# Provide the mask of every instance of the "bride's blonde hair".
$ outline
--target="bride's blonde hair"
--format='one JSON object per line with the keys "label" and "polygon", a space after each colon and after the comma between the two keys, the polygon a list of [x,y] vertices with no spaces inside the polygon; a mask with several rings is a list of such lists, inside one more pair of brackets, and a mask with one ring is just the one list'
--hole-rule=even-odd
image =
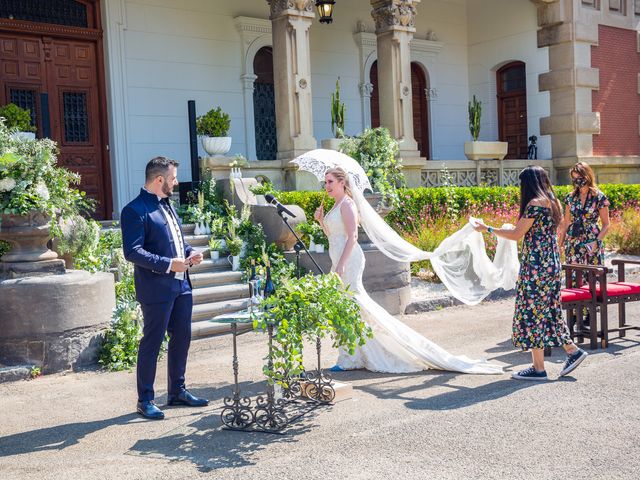
{"label": "bride's blonde hair", "polygon": [[343,168],[339,167],[335,167],[326,171],[324,175],[330,174],[335,177],[339,181],[345,181],[345,192],[349,197],[353,198],[351,187],[348,174]]}

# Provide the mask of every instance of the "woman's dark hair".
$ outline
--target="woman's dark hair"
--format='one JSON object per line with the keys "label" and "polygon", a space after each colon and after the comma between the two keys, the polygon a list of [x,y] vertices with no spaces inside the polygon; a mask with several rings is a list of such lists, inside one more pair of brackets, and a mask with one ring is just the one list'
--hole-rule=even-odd
{"label": "woman's dark hair", "polygon": [[[587,163],[583,162],[578,162],[571,168],[570,173],[571,178],[574,173],[586,181],[586,185],[589,189],[590,193],[595,196],[597,193],[597,187],[595,179],[595,175],[591,167]],[[573,196],[578,196],[580,191],[580,187],[576,186],[573,192]]]}
{"label": "woman's dark hair", "polygon": [[520,186],[520,207],[519,218],[523,218],[527,205],[535,198],[548,200],[551,207],[553,220],[555,225],[559,225],[562,219],[562,211],[560,203],[555,196],[548,174],[544,169],[538,166],[528,166],[519,174]]}

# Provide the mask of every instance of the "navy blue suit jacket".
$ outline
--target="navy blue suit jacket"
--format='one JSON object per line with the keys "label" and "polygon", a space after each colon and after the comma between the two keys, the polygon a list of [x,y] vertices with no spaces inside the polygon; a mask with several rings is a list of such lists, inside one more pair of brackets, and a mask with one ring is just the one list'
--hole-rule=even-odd
{"label": "navy blue suit jacket", "polygon": [[[163,213],[157,196],[142,189],[139,195],[123,208],[121,215],[121,225],[124,255],[126,259],[134,264],[134,276],[137,299],[141,303],[149,304],[169,302],[184,290],[183,282],[176,279],[174,272],[166,273],[170,266],[172,258],[180,257],[187,258],[194,249],[186,243],[183,236],[184,252],[179,253],[173,240],[169,226]],[[181,223],[175,211],[171,205],[172,210],[181,228]],[[188,272],[185,272],[186,278],[190,285]]]}

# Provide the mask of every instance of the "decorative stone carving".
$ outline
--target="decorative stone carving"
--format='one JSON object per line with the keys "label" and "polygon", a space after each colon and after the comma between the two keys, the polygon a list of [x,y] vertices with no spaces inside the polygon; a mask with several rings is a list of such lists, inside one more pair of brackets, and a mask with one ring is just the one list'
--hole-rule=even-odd
{"label": "decorative stone carving", "polygon": [[270,6],[270,18],[272,19],[280,15],[287,10],[297,10],[300,12],[304,12],[313,13],[314,1],[312,0],[267,0]]}
{"label": "decorative stone carving", "polygon": [[481,172],[480,183],[489,186],[497,186],[499,178],[499,170],[495,169],[483,169]]}
{"label": "decorative stone carving", "polygon": [[372,15],[376,25],[376,32],[383,31],[395,27],[413,28],[415,24],[416,9],[415,4],[419,3],[419,0],[375,0],[371,2],[373,6]]}
{"label": "decorative stone carving", "polygon": [[364,97],[371,97],[374,88],[373,84],[367,82],[363,82],[359,84],[359,88],[361,96]]}
{"label": "decorative stone carving", "polygon": [[519,185],[519,173],[522,171],[519,169],[503,169],[503,175],[502,182],[503,186],[515,186]]}
{"label": "decorative stone carving", "polygon": [[421,173],[422,185],[426,187],[440,187],[447,184],[451,185],[468,187],[469,186],[478,186],[476,170],[454,170],[452,171],[424,171]]}

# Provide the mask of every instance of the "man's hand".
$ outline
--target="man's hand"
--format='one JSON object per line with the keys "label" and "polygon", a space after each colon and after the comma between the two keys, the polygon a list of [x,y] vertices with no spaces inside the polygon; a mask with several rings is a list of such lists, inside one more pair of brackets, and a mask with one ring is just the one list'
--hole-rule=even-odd
{"label": "man's hand", "polygon": [[187,259],[185,263],[190,267],[193,266],[200,264],[203,260],[203,254],[200,252],[193,252]]}
{"label": "man's hand", "polygon": [[182,258],[173,258],[171,261],[171,271],[177,273],[184,272],[188,270],[188,263]]}

